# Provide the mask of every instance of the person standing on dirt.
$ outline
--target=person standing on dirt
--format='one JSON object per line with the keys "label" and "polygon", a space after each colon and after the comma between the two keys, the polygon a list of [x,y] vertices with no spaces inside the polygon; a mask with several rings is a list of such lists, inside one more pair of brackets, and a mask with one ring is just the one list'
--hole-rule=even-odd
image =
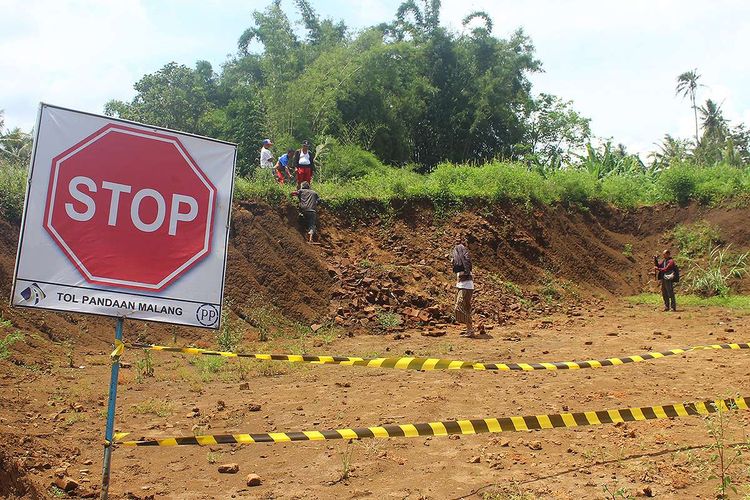
{"label": "person standing on dirt", "polygon": [[315,191],[311,189],[308,181],[302,181],[300,189],[291,193],[292,196],[296,196],[299,200],[300,210],[302,211],[305,225],[305,229],[307,233],[307,242],[312,244],[315,233],[316,235],[317,208],[321,201],[319,195]]}
{"label": "person standing on dirt", "polygon": [[275,172],[277,180],[280,184],[284,184],[286,179],[291,180],[291,173],[289,169],[289,158],[294,156],[295,150],[293,149],[288,149],[287,152],[279,157],[274,167]]}
{"label": "person standing on dirt", "polygon": [[670,250],[666,249],[663,253],[663,257],[661,261],[654,255],[654,270],[657,274],[657,278],[661,283],[661,290],[664,303],[664,311],[676,311],[676,301],[674,288],[674,284],[678,279],[678,271],[674,260],[672,259]]}
{"label": "person standing on dirt", "polygon": [[458,291],[454,310],[456,321],[466,325],[466,331],[461,336],[475,337],[472,321],[472,299],[474,288],[472,273],[472,265],[468,250],[465,244],[465,239],[462,235],[458,235],[452,253],[452,265],[457,277],[457,282],[456,287]]}
{"label": "person standing on dirt", "polygon": [[262,143],[262,147],[260,151],[260,167],[264,169],[273,169],[274,165],[274,158],[272,153],[270,149],[273,144],[270,139],[265,139]]}
{"label": "person standing on dirt", "polygon": [[297,184],[297,190],[301,189],[301,183],[306,182],[311,183],[313,174],[315,169],[314,154],[310,148],[309,142],[306,139],[302,144],[301,148],[295,152],[294,157],[293,167],[296,168]]}

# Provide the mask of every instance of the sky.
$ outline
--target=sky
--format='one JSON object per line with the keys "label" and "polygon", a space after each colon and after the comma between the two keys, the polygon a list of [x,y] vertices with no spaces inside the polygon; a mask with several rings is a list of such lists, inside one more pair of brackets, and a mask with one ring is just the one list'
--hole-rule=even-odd
{"label": "sky", "polygon": [[[505,38],[520,26],[531,37],[545,72],[531,76],[534,92],[551,93],[573,101],[576,109],[590,119],[594,135],[627,145],[629,151],[646,155],[667,133],[686,138],[693,135],[693,117],[689,102],[675,95],[676,78],[682,72],[697,68],[704,86],[697,91],[700,102],[710,97],[721,104],[725,115],[732,123],[750,123],[750,60],[745,53],[750,45],[750,2],[743,0],[718,0],[711,2],[687,0],[548,0],[506,1],[442,0],[441,24],[460,32],[462,17],[475,10],[486,10],[494,20],[494,35]],[[100,114],[109,99],[131,100],[134,95],[133,84],[147,73],[152,73],[171,61],[193,66],[196,60],[209,60],[217,71],[235,50],[238,37],[252,24],[251,11],[264,9],[272,0],[0,0],[0,109],[4,110],[5,127],[33,128],[39,101]],[[343,20],[354,29],[392,20],[400,0],[311,0],[320,16]],[[293,20],[298,20],[292,0],[281,0]]]}

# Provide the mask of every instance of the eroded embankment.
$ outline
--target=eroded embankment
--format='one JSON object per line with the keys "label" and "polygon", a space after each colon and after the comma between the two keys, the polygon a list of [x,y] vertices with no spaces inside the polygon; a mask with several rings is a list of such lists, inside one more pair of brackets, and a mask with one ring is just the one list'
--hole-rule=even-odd
{"label": "eroded embankment", "polygon": [[[252,334],[262,321],[252,311],[264,310],[270,318],[280,316],[306,324],[329,321],[354,329],[375,327],[375,315],[383,311],[401,315],[405,320],[426,323],[449,320],[452,278],[446,257],[458,230],[467,233],[477,272],[477,310],[489,321],[502,323],[518,316],[550,309],[550,299],[567,293],[627,295],[640,292],[651,283],[651,256],[669,243],[668,233],[678,224],[704,219],[719,227],[725,240],[740,249],[750,245],[750,225],[746,224],[749,209],[657,206],[626,212],[602,204],[586,208],[557,206],[527,207],[508,204],[478,205],[440,217],[429,203],[409,203],[384,210],[363,204],[353,210],[323,211],[320,218],[320,245],[305,245],[295,207],[287,202],[279,206],[250,201],[235,205],[230,240],[225,297],[234,317],[246,321]],[[92,348],[106,348],[111,341],[111,322],[108,318],[9,309],[6,305],[2,314],[18,329],[42,334],[18,348],[32,359],[40,341],[64,342],[69,339],[90,343]],[[0,220],[0,294],[10,293],[19,228]],[[142,340],[163,341],[173,337],[174,327],[153,324],[139,333]],[[181,328],[180,336],[194,340],[212,340],[212,334],[204,330]],[[632,256],[622,250],[632,246]]]}

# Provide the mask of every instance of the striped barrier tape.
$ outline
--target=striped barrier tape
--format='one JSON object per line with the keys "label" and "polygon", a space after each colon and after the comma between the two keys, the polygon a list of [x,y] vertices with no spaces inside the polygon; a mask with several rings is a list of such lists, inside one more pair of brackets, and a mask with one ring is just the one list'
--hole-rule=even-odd
{"label": "striped barrier tape", "polygon": [[172,347],[138,343],[133,343],[132,347],[141,349],[189,354],[194,355],[217,356],[232,358],[252,358],[261,360],[284,361],[294,363],[327,364],[381,368],[420,370],[449,370],[464,369],[498,371],[569,370],[613,366],[646,361],[701,350],[718,350],[727,349],[731,350],[750,349],[750,343],[741,343],[702,345],[623,357],[617,357],[597,360],[529,363],[488,363],[432,358],[406,357],[368,358],[340,356],[244,353],[217,351],[186,347]]}
{"label": "striped barrier tape", "polygon": [[748,410],[748,405],[745,396],[729,399],[666,405],[586,412],[449,421],[354,428],[318,431],[258,433],[254,434],[229,434],[188,436],[184,437],[152,438],[128,441],[121,441],[130,433],[120,433],[115,436],[116,444],[124,446],[173,446],[196,445],[203,446],[228,444],[273,443],[346,439],[442,436],[455,434],[468,435],[488,433],[514,432],[558,428],[567,428],[702,415],[731,410]]}

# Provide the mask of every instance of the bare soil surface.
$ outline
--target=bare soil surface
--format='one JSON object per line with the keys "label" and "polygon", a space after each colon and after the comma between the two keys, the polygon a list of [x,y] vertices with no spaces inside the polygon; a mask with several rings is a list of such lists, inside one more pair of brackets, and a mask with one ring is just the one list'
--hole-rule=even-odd
{"label": "bare soil surface", "polygon": [[[227,280],[230,329],[243,333],[242,351],[372,356],[427,356],[489,362],[561,361],[627,355],[697,344],[747,341],[750,312],[688,307],[677,313],[663,313],[650,306],[630,306],[621,297],[654,288],[649,256],[670,243],[668,233],[677,223],[705,219],[719,226],[725,239],[742,250],[750,240],[746,209],[656,208],[625,213],[602,207],[582,210],[559,207],[536,209],[498,206],[436,217],[431,207],[405,206],[388,215],[322,213],[320,246],[304,244],[293,207],[246,203],[235,208]],[[204,447],[114,449],[111,494],[116,498],[611,498],[617,492],[666,498],[715,498],[717,466],[709,430],[716,420],[694,418],[497,435]],[[618,367],[561,372],[423,372],[212,359],[153,352],[151,376],[143,352],[131,349],[123,355],[116,427],[135,438],[214,433],[290,431],[608,409],[750,395],[747,351],[700,352]],[[0,339],[19,329],[25,336],[0,363],[0,497],[47,498],[64,495],[62,476],[78,483],[68,496],[92,496],[98,494],[113,319],[4,308],[1,313],[11,324],[0,329]],[[454,286],[445,258],[458,227],[470,230],[469,246],[476,263],[478,319],[489,327],[485,339],[465,339],[449,321]],[[125,340],[216,348],[215,332],[128,321]],[[9,294],[18,228],[2,223],[0,230],[0,287]],[[746,441],[750,411],[727,415],[725,444]],[[748,481],[748,464],[738,464],[729,471],[741,489]],[[239,473],[222,475],[217,469],[225,463],[238,463]],[[246,486],[247,474],[260,475],[261,486]],[[633,246],[633,258],[622,254],[625,243]]]}

